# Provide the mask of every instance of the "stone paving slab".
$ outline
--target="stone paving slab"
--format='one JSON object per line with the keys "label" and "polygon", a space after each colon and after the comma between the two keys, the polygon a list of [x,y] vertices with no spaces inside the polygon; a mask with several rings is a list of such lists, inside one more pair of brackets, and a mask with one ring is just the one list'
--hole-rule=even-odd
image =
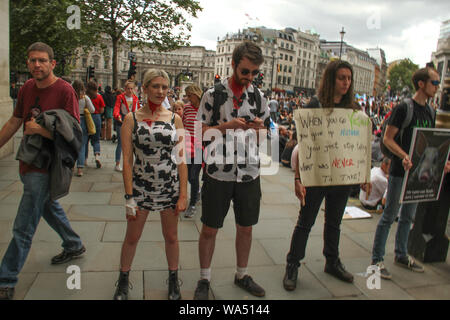
{"label": "stone paving slab", "polygon": [[[216,268],[236,267],[235,240],[223,240],[216,242],[215,253],[213,257],[211,267]],[[199,270],[198,247],[198,241],[194,242],[184,242],[180,244],[180,264],[185,269],[195,269]],[[273,265],[274,263],[272,259],[268,255],[258,240],[253,240],[248,265],[251,266],[256,266]]]}
{"label": "stone paving slab", "polygon": [[[11,188],[14,184],[15,185],[20,183],[15,180],[0,180],[0,191],[2,192],[9,191],[13,191]],[[13,190],[15,191],[19,191],[17,190]]]}
{"label": "stone paving slab", "polygon": [[[104,242],[122,242],[126,233],[127,226],[127,222],[107,222],[105,232],[102,241]],[[161,223],[158,221],[147,221],[144,227],[140,240],[145,242],[154,241],[164,241]],[[179,241],[198,241],[199,233],[194,223],[194,222],[183,221],[178,224],[178,237]]]}
{"label": "stone paving slab", "polygon": [[257,283],[266,290],[266,296],[262,298],[256,297],[251,295],[234,284],[234,279],[235,269],[231,268],[216,269],[212,274],[212,285],[214,289],[214,295],[217,300],[254,300],[258,301],[269,300],[311,300],[328,298],[332,297],[325,287],[323,287],[317,279],[308,271],[304,272],[301,282],[301,288],[291,292],[286,291],[282,285],[282,281],[284,274],[284,266],[256,266],[248,268],[248,273],[254,280]]}
{"label": "stone paving slab", "polygon": [[[168,292],[168,285],[167,281],[168,277],[168,271],[167,270],[163,271],[144,271],[144,300],[167,300]],[[198,270],[179,270],[178,276],[181,281],[180,292],[181,292],[182,300],[193,300],[194,293],[199,279],[199,274]],[[210,299],[214,299],[213,291],[214,293],[214,287],[210,287],[210,293],[209,291]],[[214,273],[214,269],[212,272]]]}
{"label": "stone paving slab", "polygon": [[450,284],[443,284],[445,285],[428,286],[419,288],[407,289],[406,291],[412,296],[416,299],[425,300],[450,300]]}
{"label": "stone paving slab", "polygon": [[[341,225],[340,251],[343,264],[356,277],[353,284],[344,283],[323,272],[325,261],[322,253],[323,247],[324,212],[320,211],[312,228],[301,268],[297,291],[291,292],[284,291],[282,284],[291,238],[299,213],[299,201],[295,196],[292,170],[280,166],[277,175],[261,176],[262,197],[260,219],[253,231],[253,240],[248,269],[251,276],[266,289],[267,295],[264,299],[250,296],[233,283],[236,265],[234,212],[231,205],[223,227],[218,233],[212,265],[211,299],[254,300],[277,299],[296,300],[366,300],[450,299],[450,255],[445,262],[425,264],[426,273],[418,274],[394,265],[393,258],[396,223],[392,225],[387,244],[385,262],[393,277],[391,281],[381,279],[381,289],[368,290],[366,271],[371,259],[371,253],[376,227],[381,215],[372,213],[372,219],[344,220]],[[62,250],[60,239],[45,221],[41,221],[26,263],[19,277],[15,299],[111,299],[114,293],[120,262],[121,249],[126,227],[124,208],[122,173],[114,171],[114,152],[116,144],[102,141],[102,169],[96,169],[91,152],[83,177],[73,177],[69,195],[59,200],[76,232],[80,233],[87,250],[83,257],[62,265],[50,265],[50,259]],[[133,262],[131,276],[134,288],[130,293],[133,300],[147,299],[154,300],[167,299],[167,263],[159,213],[153,211],[149,216]],[[179,274],[183,284],[181,288],[184,301],[192,299],[199,276],[198,238],[201,227],[201,203],[197,203],[195,215],[191,219],[180,216],[179,229],[180,249]],[[0,160],[0,256],[4,255],[12,234],[12,227],[23,190],[23,186],[19,179],[17,162],[14,154]],[[82,290],[67,290],[66,281],[69,276],[65,271],[69,265],[78,265],[82,273]],[[349,205],[358,205],[358,199],[350,199]]]}
{"label": "stone paving slab", "polygon": [[[73,289],[71,290],[67,288],[67,281],[71,274],[63,273],[39,273],[30,289],[26,295],[24,300],[112,300],[115,290],[115,284],[118,278],[118,272],[81,272],[81,289]],[[130,300],[143,300],[143,272],[131,272],[130,274],[130,280],[133,284],[133,290],[128,291]]]}

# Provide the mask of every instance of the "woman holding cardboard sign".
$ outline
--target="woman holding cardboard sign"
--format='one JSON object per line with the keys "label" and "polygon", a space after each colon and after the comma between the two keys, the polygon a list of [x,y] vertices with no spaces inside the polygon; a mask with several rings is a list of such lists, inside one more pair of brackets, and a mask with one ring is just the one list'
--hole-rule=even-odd
{"label": "woman holding cardboard sign", "polygon": [[[323,253],[326,258],[325,271],[337,278],[346,282],[353,282],[353,275],[346,271],[339,258],[340,226],[352,185],[341,185],[310,187],[306,188],[301,182],[299,164],[295,170],[295,194],[301,201],[301,212],[291,240],[290,250],[287,256],[287,264],[283,284],[286,290],[291,291],[296,288],[300,261],[304,258],[306,246],[310,231],[314,223],[323,200],[325,198],[324,248]],[[314,97],[305,108],[344,108],[357,110],[361,108],[354,102],[353,85],[353,69],[349,63],[341,60],[329,62],[324,73],[320,87],[318,97]],[[298,154],[294,162],[298,163]],[[301,141],[298,146],[301,148]]]}

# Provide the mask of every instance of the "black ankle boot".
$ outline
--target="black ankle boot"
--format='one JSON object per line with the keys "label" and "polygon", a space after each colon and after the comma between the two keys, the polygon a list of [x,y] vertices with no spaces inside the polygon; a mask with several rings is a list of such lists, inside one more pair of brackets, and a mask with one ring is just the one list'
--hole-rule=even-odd
{"label": "black ankle boot", "polygon": [[341,262],[340,259],[336,259],[338,260],[332,262],[327,260],[324,271],[330,274],[343,281],[351,283],[353,282],[353,275],[347,271],[346,271],[344,266]]}
{"label": "black ankle boot", "polygon": [[169,270],[168,289],[168,300],[180,300],[181,298],[180,287],[178,279],[178,271],[176,270],[173,271]]}
{"label": "black ankle boot", "polygon": [[117,287],[114,296],[114,300],[128,300],[128,292],[130,287],[132,288],[130,283],[129,282],[129,271],[127,272],[122,272],[121,270],[119,277],[118,282],[117,280],[116,287]]}
{"label": "black ankle boot", "polygon": [[298,266],[294,264],[288,263],[286,266],[286,270],[285,275],[283,281],[283,285],[286,291],[292,291],[296,289],[298,274]]}

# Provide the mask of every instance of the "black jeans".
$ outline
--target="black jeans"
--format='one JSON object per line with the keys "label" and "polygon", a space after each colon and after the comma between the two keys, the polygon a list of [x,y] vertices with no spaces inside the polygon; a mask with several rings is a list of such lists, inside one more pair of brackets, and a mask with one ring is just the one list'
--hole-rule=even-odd
{"label": "black jeans", "polygon": [[187,164],[188,172],[188,180],[191,186],[190,201],[190,206],[195,206],[197,200],[199,189],[199,176],[201,169],[202,165],[200,164],[194,164],[194,159],[191,159],[191,164]]}
{"label": "black jeans", "polygon": [[347,202],[351,190],[351,186],[328,186],[324,187],[307,187],[306,191],[305,206],[301,208],[297,224],[295,228],[291,241],[290,251],[287,256],[287,262],[299,266],[300,261],[305,257],[305,251],[307,242],[311,229],[314,224],[323,199],[325,198],[325,223],[323,236],[324,238],[324,246],[323,253],[326,258],[327,262],[335,262],[339,257],[339,252],[340,226]]}

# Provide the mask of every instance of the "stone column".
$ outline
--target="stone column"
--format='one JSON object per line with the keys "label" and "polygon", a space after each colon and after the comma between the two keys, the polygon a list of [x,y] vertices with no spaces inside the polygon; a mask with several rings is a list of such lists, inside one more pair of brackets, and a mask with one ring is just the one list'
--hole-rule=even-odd
{"label": "stone column", "polygon": [[[9,92],[10,85],[9,81],[10,77],[9,60],[9,0],[0,0],[0,31],[0,43],[6,44],[8,45],[0,46],[0,129],[5,124],[12,114],[13,103],[10,97]],[[0,159],[13,152],[13,139],[12,139],[0,149]]]}

